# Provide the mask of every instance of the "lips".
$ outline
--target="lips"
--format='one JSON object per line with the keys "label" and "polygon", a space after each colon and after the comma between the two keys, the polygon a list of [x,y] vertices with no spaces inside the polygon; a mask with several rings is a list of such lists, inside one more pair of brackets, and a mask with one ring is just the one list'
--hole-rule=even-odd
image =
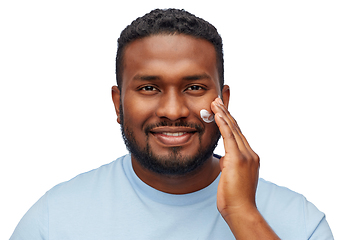
{"label": "lips", "polygon": [[196,133],[198,131],[194,128],[174,127],[160,127],[153,129],[149,132],[155,139],[158,142],[166,147],[181,146],[185,145],[190,143],[192,138]]}

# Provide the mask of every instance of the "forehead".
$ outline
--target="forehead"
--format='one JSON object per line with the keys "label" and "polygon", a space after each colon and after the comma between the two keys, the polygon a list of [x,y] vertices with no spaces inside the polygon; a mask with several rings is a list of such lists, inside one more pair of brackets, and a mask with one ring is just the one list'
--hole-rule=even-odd
{"label": "forehead", "polygon": [[125,49],[123,57],[123,82],[132,78],[137,74],[162,74],[174,76],[178,74],[198,74],[202,71],[210,76],[218,82],[219,80],[216,61],[216,52],[214,46],[206,40],[193,37],[181,34],[169,35],[161,34],[151,36],[136,40],[128,45]]}

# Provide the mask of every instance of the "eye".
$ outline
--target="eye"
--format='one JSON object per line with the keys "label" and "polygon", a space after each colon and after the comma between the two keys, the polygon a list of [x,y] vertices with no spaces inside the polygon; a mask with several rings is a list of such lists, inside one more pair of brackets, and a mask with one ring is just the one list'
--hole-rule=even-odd
{"label": "eye", "polygon": [[196,84],[197,85],[190,85],[185,88],[185,92],[193,96],[201,96],[205,94],[207,89],[204,86]]}
{"label": "eye", "polygon": [[138,91],[142,94],[148,95],[152,95],[158,93],[159,91],[160,90],[156,87],[151,85],[144,85],[146,86],[142,86],[138,88]]}
{"label": "eye", "polygon": [[157,89],[155,87],[151,86],[145,86],[141,88],[140,89],[140,90],[145,91],[156,91]]}
{"label": "eye", "polygon": [[206,90],[204,88],[198,85],[191,85],[193,86],[189,86],[187,89],[187,90],[192,91]]}

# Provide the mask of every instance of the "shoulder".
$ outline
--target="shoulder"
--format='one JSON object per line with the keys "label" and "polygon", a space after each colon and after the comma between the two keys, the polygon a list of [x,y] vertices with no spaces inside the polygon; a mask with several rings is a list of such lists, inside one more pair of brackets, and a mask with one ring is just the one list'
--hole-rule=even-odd
{"label": "shoulder", "polygon": [[272,210],[276,210],[280,212],[284,212],[296,214],[305,214],[307,210],[311,211],[314,214],[321,216],[324,215],[311,203],[302,195],[285,187],[277,185],[271,182],[267,181],[263,179],[259,179],[258,187],[256,196],[257,200],[257,204],[265,210],[270,206]]}
{"label": "shoulder", "polygon": [[87,172],[82,173],[67,181],[61,183],[52,188],[51,190],[76,184],[91,184],[95,182],[93,181],[100,180],[104,180],[104,178],[108,178],[108,177],[113,175],[114,172],[118,173],[122,171],[122,164],[127,155],[125,155],[109,163],[103,165],[95,169],[93,169]]}
{"label": "shoulder", "polygon": [[302,201],[306,198],[304,196],[296,192],[289,189],[289,188],[277,185],[274,183],[265,180],[261,178],[260,177],[258,184],[257,192],[257,196],[260,200],[264,200],[265,197],[267,200],[271,199],[282,200],[279,202],[294,201]]}
{"label": "shoulder", "polygon": [[279,186],[263,179],[259,179],[256,197],[257,206],[260,212],[278,234],[283,236],[287,236],[291,234],[295,234],[299,236],[303,236],[308,238],[317,231],[318,226],[322,223],[326,222],[324,213],[318,210],[316,206],[310,202],[302,195],[285,187]]}
{"label": "shoulder", "polygon": [[67,181],[61,183],[55,186],[46,193],[48,200],[49,204],[60,201],[67,201],[70,199],[84,200],[90,197],[96,193],[100,194],[104,192],[110,190],[106,187],[111,185],[114,182],[119,182],[123,183],[126,178],[124,171],[123,163],[126,159],[128,155],[126,155],[107,164],[100,166],[100,167],[84,173],[82,173]]}
{"label": "shoulder", "polygon": [[[113,188],[121,189],[121,186],[126,185],[126,178],[124,168],[124,161],[126,161],[128,154],[110,163],[93,170],[80,174],[70,180],[57,185],[45,193],[28,211],[23,217],[16,228],[11,238],[12,239],[48,239],[50,222],[56,225],[57,228],[63,227],[67,227],[66,223],[73,221],[82,222],[81,217],[85,218],[89,210],[94,207],[103,205],[103,199],[109,196],[113,196]],[[63,219],[68,219],[64,223]]]}

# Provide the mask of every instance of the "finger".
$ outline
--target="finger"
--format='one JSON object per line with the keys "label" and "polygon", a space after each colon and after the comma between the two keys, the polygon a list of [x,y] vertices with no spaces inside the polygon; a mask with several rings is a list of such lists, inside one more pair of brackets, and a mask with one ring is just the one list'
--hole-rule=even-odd
{"label": "finger", "polygon": [[234,155],[234,156],[238,155],[242,155],[241,151],[240,150],[235,136],[233,132],[230,128],[227,121],[224,118],[222,114],[216,112],[215,117],[215,121],[218,126],[223,139],[225,151],[225,155]]}
{"label": "finger", "polygon": [[218,99],[215,99],[215,103],[226,115],[231,121],[233,125],[237,127],[237,129],[236,130],[241,133],[241,131],[237,123],[237,122],[232,116],[228,110],[226,106],[225,106],[220,98],[216,98]]}
{"label": "finger", "polygon": [[[253,158],[258,159],[259,159],[258,155],[256,154],[250,146],[247,140],[241,131],[240,127],[238,126],[237,122],[232,116],[228,110],[222,102],[220,98],[217,98],[214,105],[216,106],[215,109],[218,108],[222,111],[219,112],[225,113],[226,117],[230,120],[231,124],[230,128],[238,134],[235,134],[240,136],[237,138],[237,141],[240,145],[239,144],[239,148],[243,149],[240,143],[242,143]],[[242,141],[238,140],[238,138],[242,139],[240,140]]]}
{"label": "finger", "polygon": [[251,151],[252,150],[247,148],[247,147],[244,141],[244,138],[235,120],[231,115],[224,105],[217,101],[214,104],[215,106],[213,110],[214,114],[219,113],[227,124],[227,125],[231,130],[238,145],[238,148],[245,154],[243,155],[249,156],[249,150]]}
{"label": "finger", "polygon": [[[234,130],[234,127],[231,121],[226,117],[222,117],[221,113],[218,113],[214,116],[218,115],[220,120],[216,120],[217,123],[224,140],[224,144],[225,152],[228,156],[232,156],[233,153],[235,157],[240,155],[242,160],[250,160],[253,156],[249,150],[247,148],[238,132]],[[231,146],[233,147],[228,147]]]}

